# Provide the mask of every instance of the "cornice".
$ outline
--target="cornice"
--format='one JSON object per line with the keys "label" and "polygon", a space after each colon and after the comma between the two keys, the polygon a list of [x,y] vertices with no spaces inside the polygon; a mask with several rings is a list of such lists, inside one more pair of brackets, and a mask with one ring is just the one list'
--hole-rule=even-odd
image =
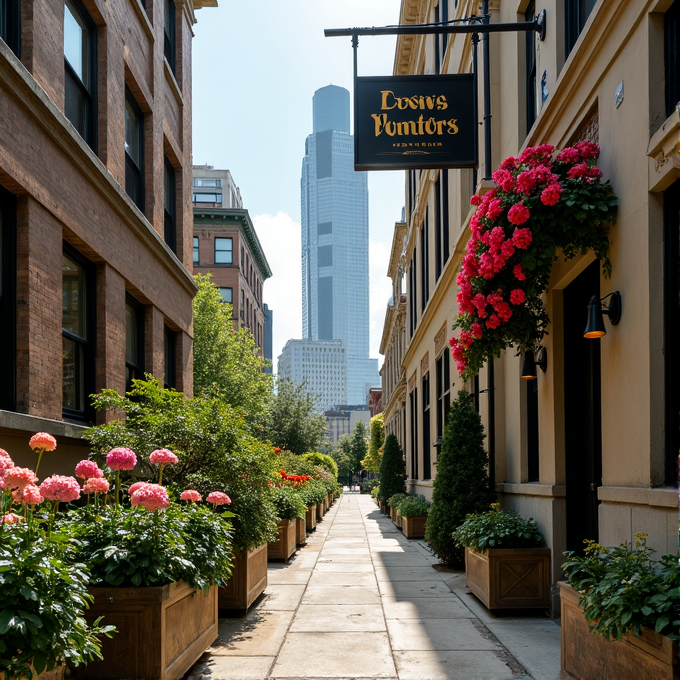
{"label": "cornice", "polygon": [[392,243],[387,275],[394,281],[395,276],[398,274],[398,266],[401,258],[403,246],[403,238],[406,233],[407,225],[405,221],[400,221],[395,223],[394,233]]}

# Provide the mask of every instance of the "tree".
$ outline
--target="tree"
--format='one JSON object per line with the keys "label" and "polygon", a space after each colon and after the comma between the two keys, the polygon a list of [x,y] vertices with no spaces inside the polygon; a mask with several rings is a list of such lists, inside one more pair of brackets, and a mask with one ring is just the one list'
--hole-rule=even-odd
{"label": "tree", "polygon": [[267,402],[272,392],[272,377],[264,371],[268,364],[267,360],[262,356],[248,328],[234,328],[232,305],[224,303],[217,287],[210,282],[211,274],[195,276],[198,290],[193,302],[194,318],[194,340],[193,344],[194,366],[194,393],[218,396],[222,398],[234,408],[242,412],[247,423],[258,427],[262,424]]}
{"label": "tree", "polygon": [[277,384],[277,393],[270,398],[263,427],[262,436],[274,446],[298,454],[316,451],[323,440],[327,429],[327,425],[323,415],[316,411],[313,398],[306,390],[304,385],[298,385],[287,379],[278,379]]}
{"label": "tree", "polygon": [[472,395],[462,389],[451,405],[437,462],[437,473],[433,486],[432,502],[426,527],[426,540],[437,554],[441,562],[460,567],[464,562],[464,550],[455,545],[451,534],[465,521],[467,514],[486,512],[496,497],[487,472],[488,457],[483,445],[485,436],[480,416],[475,408]]}
{"label": "tree", "polygon": [[395,435],[389,434],[385,441],[383,454],[381,462],[379,496],[385,502],[392,496],[397,493],[406,493],[405,481],[406,475],[405,462],[402,450]]}
{"label": "tree", "polygon": [[351,437],[345,434],[331,451],[329,455],[333,458],[337,465],[338,471],[338,477],[340,480],[347,479],[351,472],[350,468],[351,448]]}
{"label": "tree", "polygon": [[356,423],[354,432],[351,438],[350,461],[350,467],[352,474],[360,473],[362,467],[362,462],[368,453],[367,434],[367,429],[363,420]]}
{"label": "tree", "polygon": [[380,469],[381,459],[385,436],[384,419],[383,414],[381,413],[371,418],[370,423],[370,441],[367,456],[363,459],[362,464],[363,468],[374,473],[378,473]]}

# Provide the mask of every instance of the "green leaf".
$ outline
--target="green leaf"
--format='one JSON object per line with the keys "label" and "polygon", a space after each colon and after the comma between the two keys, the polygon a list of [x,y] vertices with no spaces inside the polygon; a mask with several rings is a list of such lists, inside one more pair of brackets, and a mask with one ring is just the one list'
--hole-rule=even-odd
{"label": "green leaf", "polygon": [[36,601],[38,600],[38,596],[36,592],[31,588],[27,586],[23,586],[20,590],[20,594],[26,599]]}
{"label": "green leaf", "polygon": [[658,633],[659,632],[668,625],[670,620],[668,616],[663,616],[657,620],[655,627],[655,631]]}

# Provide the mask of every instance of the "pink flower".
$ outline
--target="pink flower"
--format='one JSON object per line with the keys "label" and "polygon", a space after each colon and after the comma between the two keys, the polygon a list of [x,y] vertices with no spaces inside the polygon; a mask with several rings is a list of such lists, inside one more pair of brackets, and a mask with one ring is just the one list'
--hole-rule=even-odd
{"label": "pink flower", "polygon": [[10,467],[15,466],[9,454],[4,450],[0,448],[0,471]]}
{"label": "pink flower", "polygon": [[167,449],[159,449],[154,451],[150,454],[149,459],[150,463],[155,464],[159,464],[163,465],[168,464],[174,464],[178,462],[178,457],[171,451]]}
{"label": "pink flower", "polygon": [[144,507],[148,510],[156,510],[161,508],[165,508],[169,506],[169,499],[166,489],[161,485],[147,483],[140,487],[131,495],[131,502],[132,506],[136,506],[140,505]]}
{"label": "pink flower", "polygon": [[528,170],[519,174],[516,181],[517,191],[529,195],[538,182],[538,178],[533,170]]}
{"label": "pink flower", "polygon": [[513,289],[510,294],[510,302],[515,305],[518,305],[524,303],[526,299],[526,293],[521,289]]}
{"label": "pink flower", "polygon": [[500,169],[507,170],[512,170],[516,168],[518,159],[509,155],[500,165]]}
{"label": "pink flower", "polygon": [[5,470],[4,479],[7,487],[12,488],[17,488],[22,490],[29,484],[37,484],[38,479],[34,472],[31,469],[14,466]]}
{"label": "pink flower", "polygon": [[482,201],[482,197],[476,194],[472,196],[470,200],[470,204],[474,206],[478,206],[480,205]]}
{"label": "pink flower", "polygon": [[512,317],[513,312],[507,302],[502,302],[497,305],[496,310],[499,317],[501,321],[506,322]]}
{"label": "pink flower", "polygon": [[570,168],[567,174],[568,177],[572,179],[580,178],[589,179],[598,178],[602,176],[601,170],[595,166],[590,166],[585,162],[584,162]]}
{"label": "pink flower", "polygon": [[526,164],[535,167],[544,164],[550,164],[552,161],[552,155],[554,151],[554,147],[548,144],[544,144],[537,147],[527,147],[520,156],[519,161],[522,164]]}
{"label": "pink flower", "polygon": [[80,486],[75,478],[70,476],[54,475],[44,480],[40,486],[40,491],[45,499],[63,502],[70,502],[79,498],[81,490]]}
{"label": "pink flower", "polygon": [[521,249],[525,249],[529,246],[533,239],[533,236],[531,230],[527,228],[518,228],[514,230],[512,238],[513,243],[515,247]]}
{"label": "pink flower", "polygon": [[99,478],[103,477],[103,473],[95,462],[87,459],[81,461],[76,465],[75,470],[76,476],[82,478],[82,479]]}
{"label": "pink flower", "polygon": [[137,460],[135,452],[129,448],[123,447],[111,449],[107,455],[107,466],[113,470],[131,470],[136,466]]}
{"label": "pink flower", "polygon": [[137,490],[138,490],[144,486],[144,485],[149,484],[148,482],[140,481],[135,483],[134,483],[128,488],[128,492],[131,497]]}
{"label": "pink flower", "polygon": [[516,264],[513,269],[513,273],[516,279],[520,280],[524,280],[526,279],[526,275],[524,274],[523,269],[521,264]]}
{"label": "pink flower", "polygon": [[35,505],[41,503],[44,499],[38,486],[30,484],[23,488],[23,503],[27,505]]}
{"label": "pink flower", "polygon": [[8,513],[0,517],[0,524],[4,523],[7,524],[15,524],[21,521],[22,517],[14,513]]}
{"label": "pink flower", "polygon": [[530,218],[530,213],[527,207],[520,202],[514,205],[509,209],[508,214],[508,220],[512,223],[516,225],[520,225],[526,222]]}
{"label": "pink flower", "polygon": [[469,331],[463,330],[461,332],[460,343],[465,349],[469,349],[471,347],[473,340],[472,334]]}
{"label": "pink flower", "polygon": [[486,323],[487,327],[493,329],[497,328],[500,324],[500,319],[496,314],[492,314],[487,320]]}
{"label": "pink flower", "polygon": [[512,190],[514,186],[514,179],[512,173],[507,170],[503,169],[499,169],[491,175],[494,181],[503,191],[508,192]]}
{"label": "pink flower", "polygon": [[491,220],[495,220],[502,212],[502,202],[500,198],[495,198],[490,201],[487,210],[486,217]]}
{"label": "pink flower", "polygon": [[583,159],[585,160],[598,158],[600,154],[600,147],[596,144],[586,140],[585,140],[575,144],[575,148],[580,152]]}
{"label": "pink flower", "polygon": [[202,497],[198,491],[191,489],[189,489],[182,492],[180,496],[180,500],[199,502],[197,501],[201,501]]}
{"label": "pink flower", "polygon": [[86,481],[83,487],[83,492],[87,494],[105,494],[109,492],[110,486],[108,480],[104,478],[93,477]]}
{"label": "pink flower", "polygon": [[483,333],[483,327],[480,323],[476,322],[472,324],[471,329],[473,334],[475,338],[479,339],[482,337]]}
{"label": "pink flower", "polygon": [[225,504],[231,504],[231,500],[228,495],[222,492],[218,491],[213,491],[207,496],[206,501],[215,505],[215,506]]}
{"label": "pink flower", "polygon": [[568,147],[559,152],[557,156],[557,160],[564,163],[579,163],[582,159],[581,153],[576,148],[572,147]]}
{"label": "pink flower", "polygon": [[556,204],[559,200],[561,195],[562,189],[560,184],[555,183],[551,184],[542,191],[540,199],[543,204],[547,206],[552,206]]}
{"label": "pink flower", "polygon": [[51,434],[44,432],[38,432],[30,438],[29,444],[30,448],[36,451],[40,450],[45,451],[53,451],[56,449],[57,443],[56,439]]}

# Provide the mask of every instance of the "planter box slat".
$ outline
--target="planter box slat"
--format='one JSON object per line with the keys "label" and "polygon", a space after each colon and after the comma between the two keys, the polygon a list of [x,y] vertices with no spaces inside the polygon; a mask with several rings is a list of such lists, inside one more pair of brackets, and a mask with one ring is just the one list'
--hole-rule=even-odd
{"label": "planter box slat", "polygon": [[219,588],[219,609],[246,611],[267,586],[267,544],[265,543],[252,550],[237,552],[234,556],[234,564],[231,577],[225,586]]}
{"label": "planter box slat", "polygon": [[424,538],[427,518],[427,516],[417,517],[404,517],[399,514],[398,515],[401,521],[400,525],[403,531],[404,535],[407,539],[419,539]]}
{"label": "planter box slat", "polygon": [[316,528],[316,506],[312,506],[307,508],[305,520],[306,522],[306,531],[310,532]]}
{"label": "planter box slat", "polygon": [[296,519],[290,520],[278,520],[278,539],[268,544],[267,554],[269,560],[282,560],[286,561],[296,552]]}
{"label": "planter box slat", "polygon": [[306,544],[306,518],[297,518],[296,523],[296,544],[299,546]]}

